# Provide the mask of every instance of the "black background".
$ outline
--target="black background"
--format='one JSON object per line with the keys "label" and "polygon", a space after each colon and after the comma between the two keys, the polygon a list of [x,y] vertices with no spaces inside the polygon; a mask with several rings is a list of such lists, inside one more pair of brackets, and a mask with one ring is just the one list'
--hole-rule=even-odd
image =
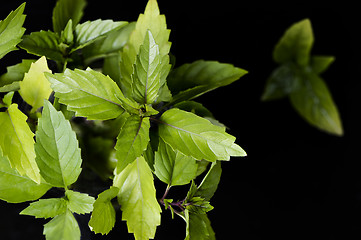
{"label": "black background", "polygon": [[[200,59],[230,63],[249,71],[248,75],[231,85],[206,94],[198,99],[214,113],[215,117],[230,128],[229,132],[237,137],[237,142],[249,153],[247,158],[234,158],[224,164],[221,182],[212,203],[215,208],[209,215],[218,239],[266,239],[270,238],[287,239],[359,239],[361,235],[361,170],[360,158],[358,154],[359,117],[360,67],[360,19],[356,7],[337,1],[323,5],[319,2],[290,1],[286,2],[236,1],[227,0],[219,1],[197,0],[172,1],[158,0],[161,12],[166,15],[168,26],[171,30],[172,53],[177,57],[177,66]],[[319,55],[333,55],[337,59],[323,75],[339,109],[345,132],[344,137],[337,137],[321,132],[307,124],[291,107],[287,99],[264,103],[259,100],[267,78],[276,65],[272,60],[273,47],[284,32],[291,24],[309,17],[313,26],[315,41],[312,53]],[[43,220],[35,220],[31,217],[17,215],[27,204],[6,204],[2,202],[0,206],[0,239],[41,239]],[[83,20],[107,19],[135,21],[146,5],[146,0],[129,1],[103,0],[89,1]],[[51,29],[51,15],[55,1],[43,0],[28,0],[25,10],[27,17],[25,23],[26,32]],[[162,215],[162,226],[157,229],[156,239],[184,239],[185,225],[181,219],[170,220],[170,213],[164,211]],[[90,235],[84,220],[83,239],[132,239],[119,213],[116,228],[106,237]],[[4,72],[6,66],[20,62],[19,56],[28,57],[22,50],[9,54],[0,61],[0,71]],[[4,19],[10,11],[19,6],[21,1],[1,1],[0,19]]]}

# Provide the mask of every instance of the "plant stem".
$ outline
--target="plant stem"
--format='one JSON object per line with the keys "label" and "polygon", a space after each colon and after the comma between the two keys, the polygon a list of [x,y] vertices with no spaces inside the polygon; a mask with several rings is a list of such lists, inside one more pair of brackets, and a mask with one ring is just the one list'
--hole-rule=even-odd
{"label": "plant stem", "polygon": [[170,185],[167,185],[167,187],[165,191],[165,192],[162,197],[159,201],[163,206],[164,204],[164,200],[168,194],[171,187]]}

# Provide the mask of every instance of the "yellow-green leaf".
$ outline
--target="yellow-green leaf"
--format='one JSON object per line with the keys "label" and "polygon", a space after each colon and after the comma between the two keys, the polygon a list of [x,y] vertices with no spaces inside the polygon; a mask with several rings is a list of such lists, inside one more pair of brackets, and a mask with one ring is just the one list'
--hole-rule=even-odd
{"label": "yellow-green leaf", "polygon": [[10,164],[9,159],[3,155],[2,150],[0,146],[0,199],[6,201],[10,203],[17,203],[35,200],[39,198],[45,194],[51,187],[51,185],[41,182],[43,183],[38,184],[26,176],[21,176],[16,169],[11,167]]}
{"label": "yellow-green leaf", "polygon": [[26,73],[22,82],[20,82],[20,89],[19,93],[26,102],[33,107],[32,111],[36,111],[38,108],[43,107],[44,99],[48,99],[52,91],[49,81],[45,78],[44,72],[48,72],[51,73],[51,71],[48,67],[47,62],[45,57],[43,56],[36,62],[31,64],[29,71]]}
{"label": "yellow-green leaf", "polygon": [[143,157],[139,157],[125,168],[121,173],[115,176],[113,184],[114,186],[119,188],[118,201],[120,203],[122,212],[122,220],[127,221],[128,231],[129,232],[134,234],[136,240],[146,240],[154,238],[157,226],[160,225],[160,215],[161,209],[157,201],[152,172],[147,163]]}
{"label": "yellow-green leaf", "polygon": [[79,226],[74,216],[71,212],[70,210],[66,210],[66,212],[53,218],[52,220],[44,225],[44,230],[43,232],[46,237],[47,240],[80,240],[81,236],[81,232],[80,231]]}
{"label": "yellow-green leaf", "polygon": [[27,123],[27,116],[20,111],[17,104],[13,104],[9,106],[6,112],[0,112],[0,145],[3,151],[4,155],[8,157],[10,161],[12,167],[16,168],[21,175],[26,175],[34,181],[40,184],[40,176],[39,169],[36,163],[35,158],[34,144],[33,133],[30,129]]}
{"label": "yellow-green leaf", "polygon": [[139,53],[140,47],[143,43],[146,35],[150,30],[154,37],[155,42],[159,47],[159,55],[161,60],[161,64],[162,74],[160,81],[160,86],[164,85],[165,79],[170,69],[169,64],[169,58],[168,54],[170,50],[171,44],[169,41],[170,30],[167,29],[166,20],[164,15],[160,15],[158,4],[156,0],[149,0],[145,10],[144,14],[140,14],[136,24],[135,30],[131,33],[128,44],[124,47],[123,52],[123,58],[121,64],[121,71],[122,77],[121,86],[123,91],[126,96],[131,96],[132,92],[132,81],[131,76],[133,72],[134,64],[136,60],[136,57]]}
{"label": "yellow-green leaf", "polygon": [[22,26],[25,20],[25,16],[23,13],[25,7],[25,3],[22,3],[16,10],[11,12],[3,21],[0,21],[0,59],[8,53],[14,50],[17,50],[16,46],[20,41],[21,43],[21,38],[25,31],[26,30]]}

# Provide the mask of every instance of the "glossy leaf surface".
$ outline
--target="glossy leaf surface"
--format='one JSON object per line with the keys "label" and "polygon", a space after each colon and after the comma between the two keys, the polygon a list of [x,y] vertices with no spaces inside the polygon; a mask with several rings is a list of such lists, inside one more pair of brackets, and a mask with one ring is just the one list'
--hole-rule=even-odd
{"label": "glossy leaf surface", "polygon": [[82,48],[86,45],[89,44],[98,38],[112,31],[120,28],[126,25],[128,23],[126,22],[117,22],[110,20],[105,20],[97,19],[99,20],[92,21],[88,21],[81,24],[78,24],[75,28],[75,42],[78,47],[75,48],[77,49]]}
{"label": "glossy leaf surface", "polygon": [[46,74],[46,76],[51,83],[51,87],[55,92],[55,96],[59,98],[59,102],[66,104],[69,110],[76,112],[76,115],[86,117],[90,120],[106,120],[115,118],[124,112],[121,101],[119,99],[124,98],[123,94],[113,80],[102,74],[88,68],[86,71],[77,69],[73,70],[66,69],[64,73],[58,74]]}
{"label": "glossy leaf surface", "polygon": [[159,134],[162,139],[174,149],[178,150],[187,156],[191,156],[198,160],[204,159],[209,161],[224,160],[229,160],[231,156],[246,156],[245,152],[241,147],[234,143],[235,139],[236,138],[226,133],[224,128],[214,125],[209,121],[194,114],[178,109],[174,108],[165,112],[160,119],[159,130]]}
{"label": "glossy leaf surface", "polygon": [[166,20],[164,15],[160,15],[158,4],[156,0],[149,0],[144,13],[145,14],[140,14],[138,19],[136,23],[135,30],[131,34],[128,43],[123,50],[123,58],[120,66],[121,68],[121,73],[122,77],[121,86],[124,93],[127,96],[132,94],[132,79],[131,77],[134,71],[134,63],[136,62],[136,58],[140,51],[140,47],[144,42],[145,36],[149,30],[153,35],[155,43],[159,46],[159,53],[161,61],[161,69],[164,69],[161,79],[161,85],[163,85],[170,68],[169,63],[169,57],[167,56],[169,52],[171,44],[169,41],[170,30],[167,29]]}
{"label": "glossy leaf surface", "polygon": [[140,46],[140,50],[136,60],[135,67],[134,65],[135,70],[132,76],[133,80],[133,97],[137,102],[147,104],[151,104],[155,101],[158,96],[158,92],[160,87],[160,74],[161,76],[160,67],[161,67],[160,62],[159,46],[155,42],[152,34],[149,30],[146,34],[143,45]]}
{"label": "glossy leaf surface", "polygon": [[78,142],[75,133],[72,129],[69,121],[65,119],[64,115],[60,112],[56,111],[50,102],[45,101],[42,116],[39,120],[38,129],[36,132],[36,142],[35,146],[36,154],[36,160],[39,166],[41,175],[46,181],[54,186],[65,188],[76,181],[81,171],[81,158],[80,149],[78,146]]}

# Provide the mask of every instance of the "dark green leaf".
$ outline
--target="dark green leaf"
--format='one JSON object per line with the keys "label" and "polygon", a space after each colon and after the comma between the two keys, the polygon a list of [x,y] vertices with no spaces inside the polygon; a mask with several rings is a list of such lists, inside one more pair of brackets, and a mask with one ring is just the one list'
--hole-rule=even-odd
{"label": "dark green leaf", "polygon": [[86,0],[58,0],[56,5],[54,9],[53,10],[53,18],[52,16],[53,24],[53,28],[54,32],[59,33],[59,34],[64,30],[70,19],[72,20],[73,28],[78,24],[81,19],[83,15],[83,11],[86,5]]}
{"label": "dark green leaf", "polygon": [[277,68],[273,72],[267,81],[262,98],[263,101],[279,99],[287,96],[294,91],[298,90],[300,86],[302,79],[302,73],[300,69],[294,64],[290,62],[291,63],[284,64]]}
{"label": "dark green leaf", "polygon": [[314,41],[311,23],[309,19],[305,19],[292,25],[284,34],[277,44],[274,50],[273,55],[275,61],[280,64],[292,61],[296,63],[301,66],[305,66],[309,64],[310,56],[310,52]]}
{"label": "dark green leaf", "polygon": [[168,86],[173,94],[173,102],[176,103],[186,100],[192,99],[201,95],[216,88],[228,85],[237,80],[247,73],[244,69],[237,68],[230,64],[221,63],[214,61],[209,61],[199,60],[190,64],[185,64],[173,70],[169,75],[167,81]]}
{"label": "dark green leaf", "polygon": [[64,60],[62,52],[59,46],[60,45],[59,38],[57,34],[50,31],[42,31],[38,32],[33,32],[29,35],[23,35],[23,41],[18,46],[27,51],[28,53],[33,54],[39,56],[45,56],[49,59],[61,62]]}
{"label": "dark green leaf", "polygon": [[186,201],[186,209],[192,214],[204,214],[212,210],[214,207],[210,205],[209,201],[208,201],[201,197],[194,197]]}
{"label": "dark green leaf", "polygon": [[319,74],[323,73],[324,71],[328,69],[329,65],[333,63],[335,59],[334,57],[330,56],[312,56],[311,58],[311,62],[310,64],[312,69],[314,73]]}
{"label": "dark green leaf", "polygon": [[115,54],[105,57],[103,67],[103,73],[104,75],[108,75],[120,88],[121,86],[121,82],[120,63],[122,58],[120,53],[115,53]]}
{"label": "dark green leaf", "polygon": [[210,220],[206,214],[198,214],[188,213],[188,210],[186,210],[185,215],[185,219],[187,224],[186,231],[186,236],[185,240],[215,240],[215,234],[211,226]]}
{"label": "dark green leaf", "polygon": [[22,27],[25,20],[25,15],[23,15],[23,12],[25,7],[25,3],[21,4],[16,10],[11,12],[4,20],[0,21],[0,59],[8,53],[12,51],[17,49],[16,46],[20,41],[21,43],[21,38],[25,32],[25,28]]}
{"label": "dark green leaf", "polygon": [[341,120],[337,108],[327,87],[322,78],[318,77],[316,74],[310,73],[304,76],[305,78],[301,87],[298,91],[293,92],[290,96],[291,102],[294,107],[301,116],[308,122],[312,125],[320,129],[332,134],[339,135],[343,135],[343,130]]}
{"label": "dark green leaf", "polygon": [[221,162],[213,162],[207,174],[198,188],[194,196],[198,196],[203,198],[208,201],[211,199],[218,187],[218,185],[220,181],[222,170],[221,166]]}

